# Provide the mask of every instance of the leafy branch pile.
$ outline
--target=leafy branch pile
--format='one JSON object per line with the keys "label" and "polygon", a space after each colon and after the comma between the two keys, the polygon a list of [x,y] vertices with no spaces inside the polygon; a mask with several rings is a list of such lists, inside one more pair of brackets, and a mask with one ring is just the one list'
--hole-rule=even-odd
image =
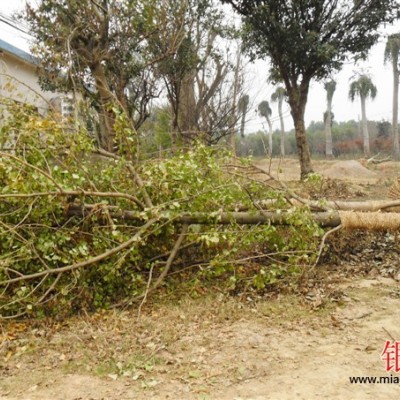
{"label": "leafy branch pile", "polygon": [[[217,277],[230,289],[245,284],[259,289],[313,264],[321,230],[309,217],[308,209],[292,207],[285,213],[288,225],[279,227],[270,224],[242,225],[232,220],[219,223],[223,214],[225,219],[239,210],[246,210],[249,216],[260,212],[258,201],[270,201],[269,210],[283,210],[288,207],[284,194],[246,175],[250,163],[234,161],[227,152],[200,145],[166,159],[136,162],[135,153],[130,154],[127,147],[121,146],[119,153],[111,153],[97,148],[84,129],[76,130],[50,117],[41,117],[28,108],[14,104],[9,110],[9,117],[2,127],[1,134],[4,149],[0,154],[0,312],[2,317],[76,312],[81,309],[92,309],[144,300],[153,289],[172,281],[164,279],[171,273],[193,283],[208,281]],[[121,117],[115,128],[123,143],[136,143],[136,133],[128,128]]]}

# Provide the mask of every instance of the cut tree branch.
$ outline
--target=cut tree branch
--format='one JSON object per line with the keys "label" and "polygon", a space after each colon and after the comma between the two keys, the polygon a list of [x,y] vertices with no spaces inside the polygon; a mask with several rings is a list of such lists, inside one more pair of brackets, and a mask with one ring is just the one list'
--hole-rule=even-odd
{"label": "cut tree branch", "polygon": [[64,267],[58,268],[50,269],[32,274],[22,276],[6,280],[0,281],[0,285],[5,285],[16,282],[38,278],[52,274],[58,274],[69,271],[89,266],[105,259],[114,255],[138,241],[145,230],[152,226],[158,219],[154,218],[145,223],[133,237],[118,246],[88,260],[72,264]]}
{"label": "cut tree branch", "polygon": [[[273,211],[259,210],[261,211],[239,212],[225,212],[221,211],[213,212],[199,212],[178,214],[172,219],[170,213],[166,212],[161,212],[158,216],[161,220],[184,224],[223,225],[228,225],[233,223],[245,225],[267,224],[280,225],[292,225],[291,219],[292,215],[290,211],[282,211],[284,210]],[[389,230],[393,230],[400,229],[400,213],[391,212],[385,213],[378,211],[363,212],[355,211],[331,210],[324,212],[317,212],[310,215],[315,222],[322,227],[334,227],[342,225],[343,229]],[[141,221],[143,217],[138,212],[132,211],[120,211],[114,208],[109,209],[109,214],[113,218],[130,221]],[[83,217],[90,215],[91,211],[96,209],[95,206],[89,205],[79,206],[75,205],[71,205],[68,210],[68,217],[76,216]]]}

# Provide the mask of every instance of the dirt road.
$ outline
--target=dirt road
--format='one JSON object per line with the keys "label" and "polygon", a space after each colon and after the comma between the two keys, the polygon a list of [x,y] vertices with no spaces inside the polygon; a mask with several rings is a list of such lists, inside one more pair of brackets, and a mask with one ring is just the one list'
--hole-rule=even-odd
{"label": "dirt road", "polygon": [[[400,288],[396,281],[386,278],[341,282],[337,289],[343,295],[340,304],[329,302],[315,309],[291,296],[245,304],[241,301],[223,298],[207,298],[184,301],[173,307],[149,310],[137,322],[135,313],[126,312],[104,313],[79,318],[66,324],[43,326],[8,325],[8,349],[2,348],[0,370],[0,400],[36,400],[197,399],[229,400],[356,399],[394,399],[400,397],[400,384],[350,384],[349,378],[355,376],[388,377],[381,355],[386,341],[400,340]],[[393,373],[392,377],[399,377],[400,373]]]}

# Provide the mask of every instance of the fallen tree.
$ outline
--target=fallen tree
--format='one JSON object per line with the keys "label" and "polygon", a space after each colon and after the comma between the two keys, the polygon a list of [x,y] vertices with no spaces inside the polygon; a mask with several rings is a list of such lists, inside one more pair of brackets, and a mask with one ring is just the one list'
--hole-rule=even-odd
{"label": "fallen tree", "polygon": [[[71,132],[70,126],[64,126],[50,117],[44,119],[31,110],[17,107],[12,110],[3,132],[19,133],[12,152],[0,152],[0,288],[0,313],[3,318],[44,313],[69,313],[84,308],[93,309],[145,299],[151,291],[161,286],[170,272],[183,273],[183,281],[206,281],[223,277],[228,286],[244,284],[260,289],[313,268],[318,261],[328,233],[321,228],[383,230],[400,228],[399,214],[386,212],[399,205],[398,201],[375,203],[310,202],[299,197],[282,183],[274,182],[270,176],[260,179],[248,172],[262,173],[247,160],[236,160],[233,165],[230,154],[201,145],[163,160],[148,160],[137,164],[127,153],[113,154],[96,148],[85,131]],[[128,127],[121,125],[117,133],[123,135]],[[193,275],[184,275],[190,269]],[[242,265],[253,265],[246,269]]]}
{"label": "fallen tree", "polygon": [[[400,214],[391,212],[383,213],[379,211],[374,211],[376,208],[376,204],[362,204],[363,211],[345,211],[337,208],[330,211],[311,213],[312,220],[322,227],[335,227],[340,226],[345,229],[364,229],[372,231],[377,230],[396,230],[400,229]],[[262,211],[242,212],[185,213],[174,217],[173,222],[177,224],[198,225],[229,225],[233,224],[250,225],[266,224],[279,225],[292,225],[291,215],[291,211],[274,211],[260,210]],[[111,218],[119,220],[132,221],[143,221],[143,217],[139,213],[125,210],[121,211],[115,211],[107,209]],[[95,210],[99,211],[99,207],[88,205],[84,205],[80,206],[71,204],[68,209],[68,215],[73,216],[84,217],[88,216]],[[159,220],[164,221],[170,221],[170,215],[167,213],[159,213]],[[399,205],[399,202],[380,202],[381,206],[393,208],[393,204]],[[344,210],[352,210],[351,205],[351,201],[344,206]]]}

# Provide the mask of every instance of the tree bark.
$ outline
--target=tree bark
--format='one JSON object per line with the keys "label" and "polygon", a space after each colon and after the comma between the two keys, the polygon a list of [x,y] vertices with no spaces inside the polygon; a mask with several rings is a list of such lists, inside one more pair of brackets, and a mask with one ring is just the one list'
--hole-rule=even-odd
{"label": "tree bark", "polygon": [[370,143],[369,138],[368,125],[366,113],[366,99],[364,96],[360,96],[361,101],[362,119],[362,128],[363,136],[364,152],[364,156],[366,157],[370,157]]}
{"label": "tree bark", "polygon": [[[217,214],[204,212],[186,213],[176,216],[172,220],[170,214],[161,212],[157,219],[168,222],[188,225],[192,224],[215,225],[229,225],[233,223],[245,225],[271,224],[274,225],[292,225],[291,213],[285,212],[258,211],[254,212],[221,212]],[[330,211],[313,213],[311,217],[316,223],[322,227],[336,227],[340,225],[347,229],[384,230],[398,230],[400,227],[400,213],[365,212],[345,211],[330,210]],[[139,212],[112,210],[108,209],[108,215],[115,219],[130,221],[135,221],[143,223],[143,216]],[[88,216],[93,208],[99,206],[91,206],[71,205],[67,212],[69,217],[75,216],[82,217]]]}
{"label": "tree bark", "polygon": [[114,128],[115,118],[114,114],[109,108],[111,104],[113,99],[113,95],[108,85],[104,70],[101,64],[97,62],[91,69],[94,78],[97,91],[100,99],[100,103],[101,113],[100,117],[103,123],[101,129],[101,134],[100,143],[102,148],[110,152],[114,152],[116,143],[115,142],[115,132]]}
{"label": "tree bark", "polygon": [[196,122],[197,124],[196,107],[196,100],[194,84],[195,83],[196,71],[192,70],[182,79],[181,86],[180,98],[179,107],[179,126],[182,137],[184,143],[189,144],[191,139],[194,135],[194,133],[197,129]]}
{"label": "tree bark", "polygon": [[393,151],[393,155],[394,159],[399,160],[400,156],[399,136],[398,127],[398,102],[399,80],[398,56],[393,57],[392,64],[393,62],[393,100],[392,123],[392,129]]}
{"label": "tree bark", "polygon": [[305,179],[307,175],[314,172],[312,166],[309,147],[307,139],[304,119],[305,109],[307,101],[309,82],[303,82],[300,87],[294,88],[289,88],[288,92],[290,108],[291,108],[291,113],[294,123],[297,149],[300,165],[301,179]]}
{"label": "tree bark", "polygon": [[[201,212],[187,213],[174,217],[171,222],[183,224],[228,225],[234,223],[245,225],[267,224],[282,225],[291,225],[291,214],[283,212],[257,211],[255,212],[221,212],[216,215],[212,213]],[[313,218],[321,227],[334,227],[340,225],[340,217],[336,210],[331,212],[322,212],[313,214]],[[143,214],[133,211],[121,211],[112,209],[107,213],[113,218],[121,220],[143,222]],[[96,206],[71,204],[68,209],[67,213],[68,217],[76,216],[81,217],[88,216]],[[161,212],[159,216],[161,220],[165,221],[170,219],[170,214]]]}
{"label": "tree bark", "polygon": [[232,153],[235,158],[237,153],[236,144],[236,133],[237,111],[237,94],[239,90],[239,72],[241,60],[241,52],[240,47],[238,47],[237,54],[236,65],[235,70],[233,87],[232,112],[232,118],[230,139],[232,152]]}

